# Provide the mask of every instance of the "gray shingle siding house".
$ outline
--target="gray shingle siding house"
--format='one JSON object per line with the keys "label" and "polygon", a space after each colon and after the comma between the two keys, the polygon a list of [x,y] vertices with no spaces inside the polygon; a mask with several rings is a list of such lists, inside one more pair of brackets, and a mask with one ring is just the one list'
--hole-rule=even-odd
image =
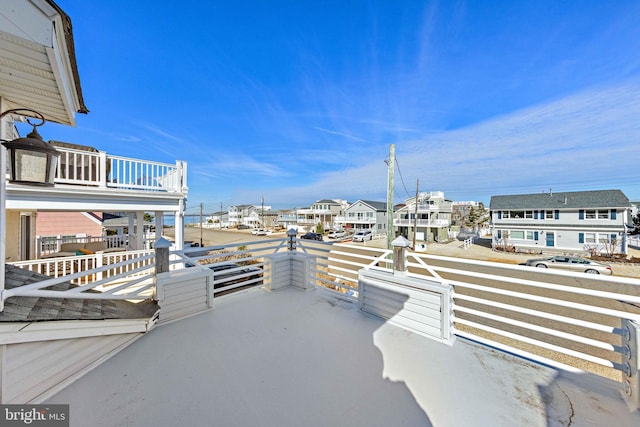
{"label": "gray shingle siding house", "polygon": [[518,249],[541,251],[546,250],[595,252],[607,252],[615,245],[614,253],[627,253],[626,225],[631,207],[629,200],[620,190],[598,190],[590,191],[492,196],[490,205],[493,240],[493,246],[500,245],[514,246]]}
{"label": "gray shingle siding house", "polygon": [[371,230],[375,234],[387,233],[387,206],[386,202],[371,201],[365,200],[358,200],[345,209],[343,216],[337,216],[334,221],[340,228],[353,229],[362,229]]}

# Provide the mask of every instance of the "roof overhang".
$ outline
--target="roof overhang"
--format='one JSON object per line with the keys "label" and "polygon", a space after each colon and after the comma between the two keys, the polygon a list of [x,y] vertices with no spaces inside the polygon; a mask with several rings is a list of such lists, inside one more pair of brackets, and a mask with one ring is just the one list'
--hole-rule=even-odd
{"label": "roof overhang", "polygon": [[29,186],[7,183],[6,210],[39,211],[117,212],[124,211],[128,212],[141,211],[179,212],[185,197],[185,193],[171,192],[160,192],[125,190],[106,189],[67,185],[57,185],[53,187],[41,187]]}
{"label": "roof overhang", "polygon": [[1,0],[0,5],[0,97],[3,101],[3,109],[26,108],[35,110],[43,114],[46,120],[71,126],[75,125],[75,113],[88,113],[83,99],[75,55],[75,49],[70,18],[52,0]]}

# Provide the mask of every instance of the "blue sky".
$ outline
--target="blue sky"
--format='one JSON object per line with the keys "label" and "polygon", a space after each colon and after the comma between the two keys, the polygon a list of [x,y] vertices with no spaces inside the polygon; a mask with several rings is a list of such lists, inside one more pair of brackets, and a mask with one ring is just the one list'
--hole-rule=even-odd
{"label": "blue sky", "polygon": [[489,201],[490,195],[619,188],[632,200],[640,200],[640,1],[626,1],[300,1],[104,1],[57,0],[72,19],[81,82],[89,115],[78,115],[76,128],[48,124],[41,132],[45,138],[90,145],[113,154],[170,163],[186,159],[189,170],[189,210],[203,202],[207,213],[232,204],[259,204],[262,196],[274,208],[302,207],[324,198],[386,200],[387,158],[390,144],[394,144],[397,156],[395,202],[401,202],[415,191],[417,178],[423,191],[442,191],[453,200]]}

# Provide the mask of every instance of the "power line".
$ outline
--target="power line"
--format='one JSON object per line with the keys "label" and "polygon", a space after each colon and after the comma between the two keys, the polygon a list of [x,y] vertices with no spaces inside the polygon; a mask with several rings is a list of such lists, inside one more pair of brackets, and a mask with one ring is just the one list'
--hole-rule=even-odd
{"label": "power line", "polygon": [[407,193],[407,197],[409,198],[411,197],[404,182],[403,177],[401,173],[399,164],[396,156],[395,162],[397,166],[398,170],[398,173],[400,177],[401,181],[406,193]]}

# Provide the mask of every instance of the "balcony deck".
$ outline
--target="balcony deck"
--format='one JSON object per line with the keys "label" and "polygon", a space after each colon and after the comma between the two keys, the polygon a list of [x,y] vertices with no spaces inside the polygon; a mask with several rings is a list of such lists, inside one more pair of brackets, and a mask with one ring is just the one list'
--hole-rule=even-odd
{"label": "balcony deck", "polygon": [[355,304],[318,289],[306,293],[291,287],[272,292],[257,290],[215,299],[214,310],[156,328],[141,339],[51,398],[48,403],[70,403],[71,426],[149,425],[304,426],[487,425],[610,425],[623,426],[640,425],[640,413],[630,413],[619,394],[619,385],[591,374],[568,374],[459,338],[452,347],[398,328],[380,319],[360,312]]}

